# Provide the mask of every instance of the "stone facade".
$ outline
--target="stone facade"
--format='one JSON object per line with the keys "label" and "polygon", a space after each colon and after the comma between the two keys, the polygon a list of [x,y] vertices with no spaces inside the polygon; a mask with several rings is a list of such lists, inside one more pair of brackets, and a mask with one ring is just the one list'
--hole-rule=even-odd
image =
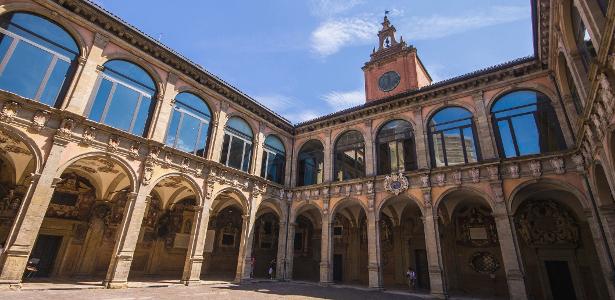
{"label": "stone facade", "polygon": [[[52,277],[98,276],[107,288],[124,288],[131,279],[160,275],[190,284],[208,276],[228,276],[239,282],[267,275],[269,266],[275,266],[276,279],[314,280],[326,284],[341,282],[361,284],[378,289],[407,285],[405,275],[408,266],[417,271],[417,287],[439,297],[458,294],[517,299],[553,299],[563,290],[581,299],[614,299],[615,211],[615,127],[613,89],[615,66],[612,40],[615,24],[615,5],[606,1],[532,0],[537,54],[432,85],[413,48],[412,59],[392,62],[414,70],[415,84],[389,94],[374,94],[369,104],[293,126],[236,89],[94,5],[86,1],[0,0],[0,16],[14,12],[29,12],[55,21],[75,39],[79,47],[74,70],[56,107],[0,90],[0,240],[7,248],[0,256],[0,288],[19,288],[29,259],[40,258],[39,273]],[[147,132],[141,137],[89,119],[87,111],[106,61],[120,58],[138,64],[153,78],[157,90]],[[494,103],[514,91],[534,91],[543,94],[557,121],[550,125],[561,132],[561,150],[506,158],[495,122]],[[177,94],[188,91],[202,98],[212,110],[206,153],[196,156],[164,144]],[[458,158],[471,153],[478,161],[437,167],[433,143],[433,117],[445,107],[461,107],[469,112],[475,148],[454,154]],[[417,168],[379,175],[378,133],[383,125],[396,118],[412,125]],[[247,173],[220,163],[225,140],[225,123],[234,116],[244,119],[254,134]],[[336,141],[351,128],[361,133],[363,176],[336,182],[334,171]],[[323,144],[322,183],[298,186],[298,159],[302,145],[313,139]],[[285,174],[280,184],[260,177],[265,139],[274,133],[286,148]],[[579,46],[573,33],[579,15],[591,39]],[[366,71],[368,90],[378,81]],[[372,72],[385,73],[388,64],[381,64]],[[455,142],[465,146],[466,137]],[[382,59],[376,51],[372,59]]]}

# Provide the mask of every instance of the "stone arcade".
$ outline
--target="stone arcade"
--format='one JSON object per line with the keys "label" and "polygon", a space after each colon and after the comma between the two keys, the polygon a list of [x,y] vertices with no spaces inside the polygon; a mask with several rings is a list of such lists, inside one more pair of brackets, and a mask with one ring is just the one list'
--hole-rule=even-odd
{"label": "stone arcade", "polygon": [[385,16],[369,61],[364,66],[367,99],[364,105],[294,125],[185,58],[86,0],[0,0],[0,240],[7,248],[0,256],[0,288],[20,288],[28,260],[37,259],[39,271],[33,276],[68,279],[83,277],[99,279],[107,288],[122,288],[130,281],[151,278],[177,279],[188,285],[209,277],[226,277],[239,282],[265,276],[270,265],[275,265],[276,279],[356,284],[378,289],[405,287],[405,270],[411,266],[418,274],[418,288],[435,296],[461,295],[522,299],[615,299],[615,179],[614,54],[615,4],[607,0],[531,0],[536,54],[434,84],[419,57],[418,50],[396,35],[395,28]]}

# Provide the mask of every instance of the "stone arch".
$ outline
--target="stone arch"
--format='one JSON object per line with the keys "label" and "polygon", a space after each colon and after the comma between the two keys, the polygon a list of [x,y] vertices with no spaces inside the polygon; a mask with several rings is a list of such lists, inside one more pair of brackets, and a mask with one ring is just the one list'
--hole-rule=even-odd
{"label": "stone arch", "polygon": [[517,91],[528,90],[537,92],[541,93],[545,95],[549,98],[551,104],[554,108],[559,105],[559,98],[557,94],[552,90],[544,85],[539,83],[524,82],[518,84],[514,86],[508,86],[504,88],[496,93],[487,101],[486,106],[486,113],[490,114],[493,106],[498,100],[504,96]]}
{"label": "stone arch", "polygon": [[338,133],[331,137],[331,139],[333,142],[332,146],[332,150],[335,151],[335,147],[340,137],[349,132],[355,131],[360,133],[362,137],[364,142],[366,141],[365,136],[366,138],[366,134],[362,128],[359,129],[348,129],[340,130]]}
{"label": "stone arch", "polygon": [[[241,208],[244,215],[250,213],[250,203],[244,192],[243,192],[237,188],[233,187],[224,187],[214,194],[215,196],[210,199],[213,199],[212,204],[213,206],[215,200],[221,195],[225,193],[231,193],[240,199],[233,198],[233,202]],[[215,207],[210,208],[215,211],[219,211],[227,206],[222,206],[219,204]]]}
{"label": "stone arch", "polygon": [[[495,211],[495,203],[489,195],[489,193],[485,193],[485,191],[479,189],[471,186],[458,186],[454,187],[451,187],[445,190],[438,198],[433,205],[434,207],[439,208],[445,201],[447,197],[450,197],[450,195],[459,192],[464,193],[468,196],[475,197],[483,201],[491,210],[491,211]],[[454,204],[453,211],[456,206],[458,204]]]}
{"label": "stone arch", "polygon": [[[231,118],[238,118],[246,123],[249,127],[253,135],[252,141],[254,142],[258,136],[259,133],[258,126],[255,124],[253,119],[248,117],[247,115],[239,111],[232,111],[226,115],[226,119],[223,126],[226,127],[226,126],[228,122]],[[257,147],[252,147],[255,148]]]}
{"label": "stone arch", "polygon": [[320,142],[320,143],[323,147],[324,150],[325,144],[325,143],[323,139],[317,136],[314,136],[307,138],[299,143],[297,144],[296,151],[297,155],[305,145],[306,144],[309,142],[314,140]]}
{"label": "stone arch", "polygon": [[380,202],[376,208],[376,215],[380,215],[380,214],[385,206],[391,202],[394,201],[399,198],[404,198],[410,201],[406,204],[406,206],[411,203],[413,203],[417,205],[421,211],[421,213],[424,213],[424,209],[426,209],[426,208],[422,202],[420,201],[415,197],[406,193],[402,193],[404,194],[396,195],[392,195],[386,198],[381,201]]}
{"label": "stone arch", "polygon": [[584,215],[584,211],[589,211],[591,207],[589,201],[579,189],[567,183],[553,179],[547,178],[539,178],[541,179],[528,180],[516,186],[511,192],[506,202],[508,206],[508,210],[511,214],[515,214],[521,203],[518,198],[522,198],[521,194],[527,190],[536,187],[539,189],[533,192],[538,192],[546,190],[553,190],[565,192],[572,194],[576,199],[575,203],[570,203],[568,204],[574,211],[577,215],[582,216]]}
{"label": "stone arch", "polygon": [[347,206],[351,206],[354,204],[358,204],[363,210],[366,214],[370,211],[369,210],[364,203],[360,199],[352,197],[344,197],[335,202],[335,204],[330,208],[329,213],[332,217],[333,216],[342,208]]}
{"label": "stone arch", "polygon": [[291,209],[290,222],[292,223],[296,221],[297,217],[303,213],[304,212],[310,210],[310,208],[312,208],[319,212],[318,213],[318,214],[322,221],[323,213],[322,209],[318,206],[312,203],[306,201],[306,202],[303,203]]}
{"label": "stone arch", "polygon": [[284,210],[280,205],[279,200],[272,198],[268,198],[266,199],[261,201],[256,209],[256,218],[257,218],[262,214],[267,212],[267,210],[271,211],[277,215],[280,220],[285,219]]}
{"label": "stone arch", "polygon": [[165,86],[164,81],[155,67],[151,65],[142,59],[131,53],[126,51],[121,51],[123,52],[103,53],[103,57],[106,58],[102,63],[102,65],[114,60],[121,60],[135,65],[141,68],[150,76],[156,87],[156,93],[154,97],[162,96],[165,92]]}
{"label": "stone arch", "polygon": [[212,114],[212,122],[214,119],[214,115],[215,111],[214,108],[217,108],[217,103],[214,101],[218,101],[217,100],[205,93],[199,89],[187,84],[187,85],[176,88],[174,91],[173,100],[178,95],[182,93],[187,93],[192,94],[198,97],[207,105],[210,110]]}
{"label": "stone arch", "polygon": [[455,102],[450,102],[445,105],[444,103],[435,106],[430,109],[426,115],[424,121],[425,119],[424,133],[428,133],[429,123],[433,117],[439,112],[445,109],[454,107],[458,107],[466,110],[472,114],[473,121],[477,118],[476,111],[475,107],[466,103],[459,101]]}
{"label": "stone arch", "polygon": [[174,177],[179,177],[187,182],[192,188],[195,194],[197,203],[201,206],[205,205],[202,189],[193,177],[183,173],[177,172],[171,172],[160,176],[152,181],[148,186],[144,187],[143,193],[148,194],[148,195],[155,189],[156,185],[162,181],[167,178]]}
{"label": "stone arch", "polygon": [[4,132],[8,135],[16,138],[26,146],[30,152],[33,157],[34,164],[34,170],[37,174],[41,172],[43,167],[43,163],[44,157],[41,149],[36,142],[32,139],[25,133],[15,127],[10,126],[0,123],[0,133]]}
{"label": "stone arch", "polygon": [[600,161],[595,161],[592,170],[591,174],[593,175],[593,183],[596,189],[598,201],[599,205],[615,205],[615,200],[612,185],[613,178],[609,179],[603,165]]}

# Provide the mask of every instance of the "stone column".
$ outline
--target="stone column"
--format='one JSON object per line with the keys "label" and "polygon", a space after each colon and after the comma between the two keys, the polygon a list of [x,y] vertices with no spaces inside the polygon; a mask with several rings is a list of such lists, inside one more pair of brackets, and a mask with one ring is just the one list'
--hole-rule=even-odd
{"label": "stone column", "polygon": [[498,157],[498,156],[495,150],[496,148],[493,142],[490,125],[490,124],[486,110],[483,91],[479,91],[473,95],[475,106],[476,112],[476,116],[475,116],[478,141],[474,141],[480,145],[481,154],[481,158],[485,160],[494,159]]}
{"label": "stone column", "polygon": [[126,203],[125,212],[116,237],[116,241],[108,270],[103,284],[108,288],[123,288],[127,287],[129,271],[138,240],[146,208],[150,198],[148,194],[131,193]]}
{"label": "stone column", "polygon": [[110,40],[105,36],[96,32],[93,45],[89,50],[86,60],[81,71],[80,75],[76,81],[75,87],[67,103],[63,107],[68,111],[81,115],[85,114],[89,102],[97,82],[99,73],[98,66],[103,64],[106,59],[102,54],[104,49]]}
{"label": "stone column", "polygon": [[206,234],[208,229],[209,214],[209,210],[204,208],[203,206],[196,207],[195,216],[191,231],[191,234],[182,277],[182,283],[188,285],[200,282],[200,276],[204,258],[203,255]]}
{"label": "stone column", "polygon": [[224,133],[224,127],[228,119],[227,112],[229,105],[224,102],[220,104],[221,109],[218,111],[217,118],[215,115],[212,122],[212,126],[210,139],[211,139],[209,147],[208,158],[209,159],[216,162],[220,162],[220,157],[223,143]]}
{"label": "stone column", "polygon": [[253,242],[255,217],[255,212],[244,216],[243,217],[242,231],[239,251],[239,255],[237,263],[237,269],[235,278],[235,282],[240,283],[251,279],[250,276],[252,269],[252,265],[250,262],[252,254],[252,246]]}
{"label": "stone column", "polygon": [[425,207],[423,211],[423,217],[425,236],[425,240],[428,264],[430,283],[430,292],[432,296],[439,298],[446,298],[446,292],[444,284],[442,262],[440,250],[440,243],[437,224],[437,220],[434,216],[434,209],[431,204],[431,191],[429,187],[423,190],[423,194]]}
{"label": "stone column", "polygon": [[264,141],[266,137],[263,131],[265,127],[264,123],[261,123],[259,127],[260,127],[259,132],[257,132],[254,140],[253,153],[251,157],[252,161],[251,162],[250,174],[257,176],[261,175],[262,162]]}
{"label": "stone column", "polygon": [[368,264],[369,288],[380,289],[383,287],[382,278],[381,262],[380,239],[379,217],[374,209],[367,212],[367,228],[368,250]]}
{"label": "stone column", "polygon": [[164,94],[162,96],[162,91],[158,91],[156,110],[153,115],[154,116],[151,123],[149,136],[153,140],[161,143],[165,143],[167,130],[172,117],[173,109],[175,102],[175,97],[177,94],[175,91],[175,87],[178,77],[173,73],[168,73],[167,80],[165,86]]}
{"label": "stone column", "polygon": [[376,165],[377,161],[376,153],[373,140],[372,129],[372,121],[366,121],[365,124],[366,129],[364,133],[365,147],[365,155],[364,159],[365,165],[365,176],[372,176],[376,175],[377,171]]}
{"label": "stone column", "polygon": [[284,269],[286,262],[286,247],[288,227],[287,226],[286,220],[283,216],[279,216],[284,219],[279,222],[278,248],[276,258],[276,279],[281,280],[285,279]]}
{"label": "stone column", "polygon": [[528,299],[522,268],[522,264],[521,257],[516,245],[512,227],[513,222],[509,216],[508,211],[503,196],[502,186],[500,182],[492,182],[491,187],[494,192],[496,200],[495,210],[493,214],[497,229],[497,233],[501,251],[503,263],[506,275],[510,299]]}
{"label": "stone column", "polygon": [[418,169],[425,169],[429,168],[429,145],[427,144],[426,131],[423,120],[422,115],[421,109],[417,109],[413,111],[415,123],[414,131],[416,148],[417,162]]}
{"label": "stone column", "polygon": [[294,249],[294,240],[296,225],[297,224],[293,222],[288,225],[288,236],[287,240],[285,244],[286,248],[285,271],[284,277],[283,279],[287,280],[291,280],[293,277],[293,271]]}
{"label": "stone column", "polygon": [[2,268],[0,271],[0,287],[21,288],[21,280],[29,257],[37,237],[53,193],[56,185],[61,179],[56,178],[62,153],[65,149],[66,141],[60,139],[55,137],[44,166],[40,174],[34,174],[32,181],[19,210],[7,238],[7,246],[4,255]]}
{"label": "stone column", "polygon": [[332,283],[332,257],[333,255],[332,230],[332,217],[329,212],[323,213],[322,222],[321,245],[320,279],[320,283],[326,285]]}
{"label": "stone column", "polygon": [[323,177],[323,182],[331,182],[334,176],[333,171],[334,158],[333,147],[331,139],[331,130],[328,130],[325,137],[325,144],[323,145],[324,151],[324,161],[323,166],[324,164]]}

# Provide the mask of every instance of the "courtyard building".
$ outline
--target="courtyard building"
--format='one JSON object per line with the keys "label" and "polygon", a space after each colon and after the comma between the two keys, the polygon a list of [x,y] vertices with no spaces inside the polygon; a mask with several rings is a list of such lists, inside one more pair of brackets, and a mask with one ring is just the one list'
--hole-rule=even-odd
{"label": "courtyard building", "polygon": [[270,266],[276,279],[356,285],[377,289],[407,289],[406,271],[410,266],[417,274],[416,290],[442,298],[455,295],[517,299],[615,299],[615,40],[615,4],[608,0],[531,0],[535,54],[434,84],[419,55],[420,51],[402,38],[386,15],[364,67],[366,103],[362,105],[295,125],[214,75],[91,2],[83,0],[0,0],[0,241],[5,249],[0,255],[0,289],[17,289],[38,277],[67,280],[94,279],[109,288],[124,288],[131,281],[165,278],[191,285],[207,278],[223,278],[239,282],[268,277]]}

